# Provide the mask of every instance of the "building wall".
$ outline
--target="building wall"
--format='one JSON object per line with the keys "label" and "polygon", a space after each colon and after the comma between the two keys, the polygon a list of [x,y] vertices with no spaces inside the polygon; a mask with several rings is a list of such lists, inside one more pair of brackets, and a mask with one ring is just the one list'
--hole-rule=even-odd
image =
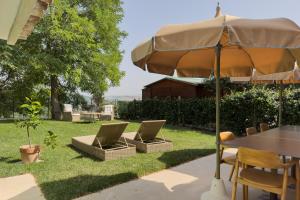
{"label": "building wall", "polygon": [[155,98],[167,98],[165,97],[178,98],[179,96],[182,98],[190,98],[199,96],[199,91],[198,87],[193,85],[184,83],[183,82],[168,80],[162,80],[148,86],[144,88],[142,92],[143,100],[148,99]]}

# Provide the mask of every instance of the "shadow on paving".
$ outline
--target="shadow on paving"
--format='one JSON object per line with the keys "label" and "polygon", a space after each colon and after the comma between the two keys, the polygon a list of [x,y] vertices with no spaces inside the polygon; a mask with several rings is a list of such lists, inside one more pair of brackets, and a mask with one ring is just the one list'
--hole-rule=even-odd
{"label": "shadow on paving", "polygon": [[163,153],[158,159],[160,161],[166,164],[167,168],[181,164],[185,162],[193,160],[197,158],[205,156],[210,154],[215,153],[215,149],[183,149],[185,150],[180,150],[167,152]]}
{"label": "shadow on paving", "polygon": [[50,200],[68,200],[101,190],[109,187],[115,185],[134,179],[139,178],[136,174],[130,172],[126,173],[123,173],[115,175],[108,176],[82,175],[66,179],[49,182],[43,183],[40,186],[46,198]]}

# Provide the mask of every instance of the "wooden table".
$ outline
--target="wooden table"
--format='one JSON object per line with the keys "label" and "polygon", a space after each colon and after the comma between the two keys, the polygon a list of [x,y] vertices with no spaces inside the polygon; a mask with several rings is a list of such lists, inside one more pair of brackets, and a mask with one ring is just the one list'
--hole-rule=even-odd
{"label": "wooden table", "polygon": [[228,141],[223,143],[224,146],[232,147],[236,148],[241,147],[246,147],[254,149],[261,150],[269,151],[279,154],[277,155],[290,156],[300,158],[300,126],[292,126],[288,125],[290,126],[285,126],[278,128],[271,129],[262,133],[257,134],[245,137],[234,139],[236,140]]}
{"label": "wooden table", "polygon": [[[278,154],[284,156],[291,156],[296,158],[300,158],[300,126],[293,126],[289,125],[278,128],[271,129],[262,133],[240,138],[222,143],[224,146],[236,148],[241,147],[245,147],[259,150],[270,151]],[[277,197],[275,198],[273,194],[271,199],[277,199]]]}

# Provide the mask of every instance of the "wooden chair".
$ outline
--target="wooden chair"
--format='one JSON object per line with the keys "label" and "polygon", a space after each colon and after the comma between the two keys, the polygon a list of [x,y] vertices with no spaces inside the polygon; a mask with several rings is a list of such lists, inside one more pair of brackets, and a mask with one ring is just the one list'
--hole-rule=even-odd
{"label": "wooden chair", "polygon": [[[232,200],[236,200],[237,184],[238,183],[243,185],[243,199],[248,200],[248,188],[249,186],[257,189],[261,189],[268,192],[277,194],[281,196],[281,200],[286,200],[287,190],[287,186],[290,184],[296,184],[296,200],[300,200],[300,179],[299,164],[299,160],[291,161],[284,163],[281,161],[279,156],[272,152],[260,151],[247,148],[239,148],[237,158],[235,164],[235,175],[233,183],[232,196]],[[264,171],[254,168],[255,167],[274,169],[283,169],[283,175]],[[296,166],[296,178],[289,177],[288,170],[294,166]],[[247,166],[255,166],[251,168]],[[240,166],[242,169],[240,172]]]}
{"label": "wooden chair", "polygon": [[[221,160],[221,164],[225,163],[226,164],[231,165],[232,167],[229,178],[229,181],[231,181],[233,175],[235,162],[236,159],[236,155],[224,157],[223,159],[223,155],[225,147],[223,146],[221,146],[220,156]],[[226,132],[221,132],[220,135],[220,140],[222,144],[223,142],[235,139],[235,137],[233,133],[228,131]]]}
{"label": "wooden chair", "polygon": [[246,128],[246,132],[247,136],[252,135],[257,133],[257,129],[254,127],[248,127],[250,128]]}
{"label": "wooden chair", "polygon": [[260,123],[260,132],[262,132],[266,131],[270,129],[268,124],[266,123]]}

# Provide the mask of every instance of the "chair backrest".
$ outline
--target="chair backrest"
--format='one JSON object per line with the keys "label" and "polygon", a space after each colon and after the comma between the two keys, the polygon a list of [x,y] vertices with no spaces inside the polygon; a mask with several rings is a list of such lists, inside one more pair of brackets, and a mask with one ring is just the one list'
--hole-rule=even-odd
{"label": "chair backrest", "polygon": [[238,150],[238,160],[241,164],[245,164],[249,166],[259,167],[262,168],[266,168],[275,169],[282,168],[282,164],[279,156],[276,154],[272,152],[271,152],[256,150],[248,148],[240,147]]}
{"label": "chair backrest", "polygon": [[116,144],[120,138],[128,124],[130,123],[126,122],[123,122],[121,123],[117,123],[105,124],[101,125],[101,126],[97,134],[93,143],[94,146],[99,146],[99,143],[97,142],[100,142],[101,146],[107,146]]}
{"label": "chair backrest", "polygon": [[72,113],[73,112],[73,108],[71,104],[64,104],[63,108],[64,106],[64,112],[71,112]]}
{"label": "chair backrest", "polygon": [[134,139],[134,140],[138,140],[142,139],[144,141],[150,141],[155,139],[160,130],[163,126],[165,124],[166,120],[153,120],[151,121],[142,121],[142,122],[138,131]]}
{"label": "chair backrest", "polygon": [[222,142],[229,141],[235,139],[235,137],[233,133],[229,131],[225,131],[227,132],[220,132],[220,141]]}
{"label": "chair backrest", "polygon": [[104,105],[103,108],[103,113],[108,114],[113,114],[114,112],[114,105]]}
{"label": "chair backrest", "polygon": [[257,133],[257,129],[254,127],[248,127],[250,128],[246,128],[246,130],[247,136],[252,135]]}
{"label": "chair backrest", "polygon": [[260,123],[260,132],[263,132],[269,130],[269,125],[266,123]]}

